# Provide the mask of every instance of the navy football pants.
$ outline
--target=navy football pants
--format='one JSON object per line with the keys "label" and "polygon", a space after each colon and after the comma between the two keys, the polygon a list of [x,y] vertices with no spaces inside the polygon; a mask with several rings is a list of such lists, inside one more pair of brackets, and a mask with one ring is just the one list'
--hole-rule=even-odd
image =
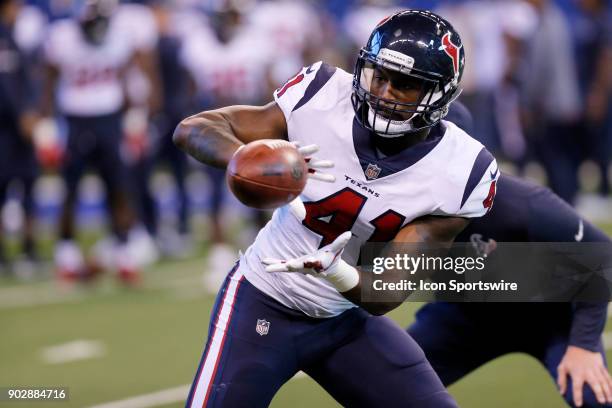
{"label": "navy football pants", "polygon": [[454,402],[427,361],[422,351],[406,332],[388,318],[373,316],[359,308],[351,309],[334,318],[320,319],[311,318],[300,312],[283,306],[254,287],[234,268],[227,278],[219,294],[211,316],[208,340],[186,403],[186,407],[268,407],[277,390],[301,369],[322,386],[342,405],[348,407],[457,407]]}
{"label": "navy football pants", "polygon": [[[416,321],[406,330],[421,347],[445,386],[449,386],[475,369],[496,358],[509,353],[518,352],[527,353],[540,361],[545,367],[556,383],[557,369],[568,345],[571,320],[568,303],[539,303],[535,304],[521,303],[460,304],[454,303],[437,302],[425,305],[417,312]],[[586,384],[583,389],[583,407],[599,407],[595,395]],[[574,407],[571,380],[568,380],[568,390],[564,396],[567,403]],[[606,359],[601,342],[598,349]]]}

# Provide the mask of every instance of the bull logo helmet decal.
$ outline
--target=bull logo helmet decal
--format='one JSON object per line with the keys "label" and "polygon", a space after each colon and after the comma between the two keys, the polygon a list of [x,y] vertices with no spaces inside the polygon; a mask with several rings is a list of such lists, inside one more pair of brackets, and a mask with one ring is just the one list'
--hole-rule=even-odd
{"label": "bull logo helmet decal", "polygon": [[452,59],[455,76],[458,76],[459,72],[460,56],[460,51],[463,45],[459,46],[452,43],[451,38],[451,33],[446,33],[442,38],[442,44],[444,48],[445,53]]}

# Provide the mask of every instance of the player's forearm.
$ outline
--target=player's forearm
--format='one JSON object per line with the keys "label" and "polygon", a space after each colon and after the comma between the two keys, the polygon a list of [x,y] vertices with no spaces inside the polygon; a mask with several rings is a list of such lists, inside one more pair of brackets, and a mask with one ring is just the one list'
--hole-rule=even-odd
{"label": "player's forearm", "polygon": [[198,114],[185,119],[178,125],[174,133],[173,138],[174,142],[177,146],[200,162],[219,168],[226,168],[233,154],[242,144],[235,135],[230,124],[226,119],[223,114],[217,111],[210,111]]}
{"label": "player's forearm", "polygon": [[[382,257],[392,259],[399,253],[410,258],[418,258],[424,255],[441,257],[445,255],[457,236],[470,221],[459,217],[423,217],[412,222],[400,230],[392,242],[387,245],[381,253]],[[359,276],[359,282],[349,291],[341,292],[345,297],[373,314],[379,315],[384,314],[394,309],[407,299],[417,286],[418,281],[432,276],[435,271],[401,269],[395,266],[387,269],[375,278],[379,283],[378,287],[382,290],[364,286],[374,284],[372,277],[367,275],[372,272],[357,269]],[[363,299],[363,293],[367,293],[367,299]]]}
{"label": "player's forearm", "polygon": [[147,51],[140,51],[135,54],[135,62],[140,69],[146,76],[150,84],[150,90],[147,101],[148,108],[151,115],[158,113],[162,109],[163,97],[163,88],[158,67],[159,65],[159,56],[155,50],[151,50]]}
{"label": "player's forearm", "polygon": [[607,303],[603,302],[594,303],[580,302],[574,302],[574,307],[569,344],[591,351],[597,351],[605,324],[607,315]]}
{"label": "player's forearm", "polygon": [[401,305],[404,299],[396,301],[392,301],[388,299],[376,301],[366,301],[368,302],[362,300],[362,288],[360,284],[354,288],[346,292],[342,293],[343,296],[353,303],[361,307],[370,313],[374,315],[383,315],[387,313]]}
{"label": "player's forearm", "polygon": [[[350,267],[355,270],[359,277],[358,283],[350,289],[346,291],[339,291],[342,295],[353,303],[363,308],[373,315],[383,315],[396,308],[403,303],[412,291],[408,290],[388,290],[376,291],[363,286],[368,284],[372,281],[365,275],[372,272],[365,271],[358,267]],[[398,282],[403,279],[410,279],[410,274],[407,274],[402,271],[393,270],[385,272],[386,276],[381,276],[385,282]],[[367,293],[367,299],[364,299],[363,293]]]}
{"label": "player's forearm", "polygon": [[39,108],[40,116],[45,117],[51,116],[54,114],[55,96],[55,92],[59,77],[58,69],[51,65],[47,65],[45,68],[45,73],[43,83],[43,88],[40,100],[40,104]]}

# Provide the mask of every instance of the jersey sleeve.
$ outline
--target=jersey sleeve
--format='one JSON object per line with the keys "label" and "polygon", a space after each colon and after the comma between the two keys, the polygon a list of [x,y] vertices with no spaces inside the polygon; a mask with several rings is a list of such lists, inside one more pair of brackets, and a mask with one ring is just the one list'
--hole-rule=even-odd
{"label": "jersey sleeve", "polygon": [[483,216],[492,208],[496,192],[496,187],[500,172],[495,158],[483,147],[475,161],[468,178],[464,189],[460,206],[455,215],[468,218],[475,218]]}
{"label": "jersey sleeve", "polygon": [[198,42],[193,39],[198,37],[195,36],[191,38],[186,38],[182,43],[181,47],[179,51],[179,61],[182,66],[190,73],[195,77],[194,72],[194,65],[198,65],[194,63],[195,58],[198,54]]}
{"label": "jersey sleeve", "polygon": [[307,67],[303,67],[296,75],[291,78],[283,85],[274,91],[274,99],[282,111],[288,123],[292,113],[304,105],[313,98],[330,79],[336,71],[335,67],[329,65],[319,61]]}
{"label": "jersey sleeve", "polygon": [[[483,148],[486,158],[480,164],[477,158],[467,183],[464,190],[459,209],[456,214],[461,217],[472,218],[481,217],[491,210],[497,190],[497,181],[499,178],[499,169],[496,161],[487,150]],[[479,171],[484,167],[485,169],[483,173]]]}
{"label": "jersey sleeve", "polygon": [[147,13],[146,8],[139,20],[138,28],[140,29],[134,30],[134,48],[139,50],[150,51],[155,48],[158,41],[158,34],[156,24],[153,16]]}
{"label": "jersey sleeve", "polygon": [[451,216],[456,216],[468,218],[477,218],[486,214],[492,207],[496,192],[497,182],[500,173],[495,158],[480,144],[471,139],[466,139],[467,135],[463,135],[463,143],[457,143],[451,154],[444,163],[439,163],[440,167],[444,166],[445,171],[441,172],[443,180],[439,180],[439,185],[436,190],[440,205],[432,215]]}
{"label": "jersey sleeve", "polygon": [[122,28],[127,32],[128,36],[132,43],[132,49],[147,52],[155,48],[158,40],[158,31],[154,15],[148,8],[137,4],[124,4],[119,9],[117,17]]}
{"label": "jersey sleeve", "polygon": [[597,303],[575,302],[573,305],[573,316],[570,333],[569,344],[575,346],[592,351],[597,351],[600,344],[602,332],[603,332],[607,318],[607,308],[608,304],[604,302]]}
{"label": "jersey sleeve", "polygon": [[56,65],[60,65],[62,58],[62,43],[64,43],[69,30],[68,23],[64,21],[61,21],[54,23],[50,26],[47,37],[43,44],[43,49],[44,57],[49,64]]}

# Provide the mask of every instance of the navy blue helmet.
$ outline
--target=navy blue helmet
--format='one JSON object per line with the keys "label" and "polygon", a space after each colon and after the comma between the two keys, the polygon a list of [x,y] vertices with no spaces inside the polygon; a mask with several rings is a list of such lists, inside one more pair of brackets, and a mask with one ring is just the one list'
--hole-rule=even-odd
{"label": "navy blue helmet", "polygon": [[[459,83],[462,76],[465,60],[465,52],[459,35],[448,21],[429,11],[405,10],[392,15],[379,23],[373,31],[365,47],[361,49],[354,72],[352,100],[357,119],[365,127],[383,136],[394,137],[410,132],[421,130],[435,125],[447,114],[449,105],[460,94]],[[420,88],[420,97],[416,103],[405,103],[377,97],[370,92],[371,82],[377,68],[399,73],[401,78]]]}

